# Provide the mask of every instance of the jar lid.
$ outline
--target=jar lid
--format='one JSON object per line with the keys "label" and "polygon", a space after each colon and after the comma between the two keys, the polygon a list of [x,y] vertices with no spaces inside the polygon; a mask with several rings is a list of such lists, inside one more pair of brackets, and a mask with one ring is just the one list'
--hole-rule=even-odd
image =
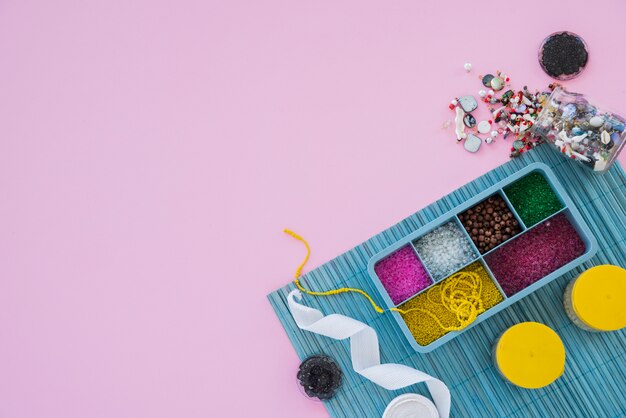
{"label": "jar lid", "polygon": [[436,407],[429,399],[421,395],[410,393],[395,397],[388,405],[383,414],[383,418],[404,418],[408,417],[423,418],[439,418],[440,416]]}
{"label": "jar lid", "polygon": [[558,334],[546,325],[534,322],[525,322],[513,326],[503,333],[496,346],[495,357],[498,368],[505,378],[515,385],[530,389],[540,388],[550,384],[563,374],[565,365],[565,348]]}
{"label": "jar lid", "polygon": [[572,290],[572,306],[577,317],[588,326],[594,329],[602,331],[613,331],[626,327],[626,270],[620,267],[612,265],[601,265],[589,269],[581,274],[574,283]]}

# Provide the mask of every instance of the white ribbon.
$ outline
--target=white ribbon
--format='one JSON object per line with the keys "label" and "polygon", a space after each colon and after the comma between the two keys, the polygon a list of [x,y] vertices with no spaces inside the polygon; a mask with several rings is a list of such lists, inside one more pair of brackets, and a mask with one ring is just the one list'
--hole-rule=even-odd
{"label": "white ribbon", "polygon": [[336,314],[324,316],[319,310],[297,303],[294,298],[301,300],[302,296],[299,290],[293,290],[287,298],[290,311],[299,328],[338,340],[350,339],[351,354],[353,369],[358,373],[374,383],[388,390],[396,390],[421,382],[426,383],[441,418],[448,418],[451,404],[449,388],[443,382],[427,374],[413,368],[404,365],[391,363],[385,364],[380,363],[379,347],[377,335],[374,329],[363,323],[347,316]]}

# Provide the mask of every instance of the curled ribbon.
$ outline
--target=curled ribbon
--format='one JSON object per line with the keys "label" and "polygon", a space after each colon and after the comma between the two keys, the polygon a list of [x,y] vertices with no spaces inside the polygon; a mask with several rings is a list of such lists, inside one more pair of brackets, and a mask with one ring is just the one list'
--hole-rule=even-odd
{"label": "curled ribbon", "polygon": [[331,314],[326,316],[319,310],[298,303],[295,299],[302,300],[302,293],[298,290],[293,290],[287,297],[288,305],[293,318],[299,328],[311,332],[338,340],[350,339],[350,343],[352,364],[354,371],[376,384],[388,390],[395,390],[419,383],[426,384],[434,401],[440,417],[445,418],[449,417],[451,402],[449,389],[442,381],[416,369],[404,365],[391,363],[381,364],[377,334],[374,329],[362,322],[340,314]]}

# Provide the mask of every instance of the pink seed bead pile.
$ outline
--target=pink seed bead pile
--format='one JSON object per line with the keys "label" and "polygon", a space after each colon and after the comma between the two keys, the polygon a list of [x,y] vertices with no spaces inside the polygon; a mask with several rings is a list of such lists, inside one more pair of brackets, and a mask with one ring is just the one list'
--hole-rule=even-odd
{"label": "pink seed bead pile", "polygon": [[551,273],[584,253],[586,248],[574,227],[569,221],[565,214],[561,213],[551,218],[487,255],[485,260],[507,296],[511,296]]}
{"label": "pink seed bead pile", "polygon": [[405,246],[378,262],[375,266],[375,271],[394,304],[398,304],[409,298],[430,285],[432,282],[427,272],[415,253],[413,249],[409,246]]}

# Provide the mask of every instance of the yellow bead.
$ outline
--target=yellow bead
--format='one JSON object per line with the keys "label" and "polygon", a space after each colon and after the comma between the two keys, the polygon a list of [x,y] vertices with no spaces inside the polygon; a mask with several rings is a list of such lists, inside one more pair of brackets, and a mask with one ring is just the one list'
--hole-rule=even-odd
{"label": "yellow bead", "polygon": [[399,307],[404,320],[418,344],[425,346],[433,342],[449,332],[462,329],[471,324],[480,314],[503,300],[502,296],[487,272],[480,262],[475,262],[416,296]]}

